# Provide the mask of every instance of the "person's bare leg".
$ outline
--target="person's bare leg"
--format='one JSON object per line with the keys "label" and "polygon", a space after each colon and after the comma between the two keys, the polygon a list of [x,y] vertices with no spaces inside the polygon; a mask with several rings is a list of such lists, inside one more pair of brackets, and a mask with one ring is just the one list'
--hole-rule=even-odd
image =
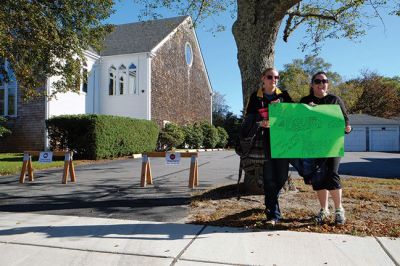
{"label": "person's bare leg", "polygon": [[329,191],[332,197],[334,203],[335,209],[342,209],[342,189],[337,189],[335,190],[331,190]]}
{"label": "person's bare leg", "polygon": [[335,207],[335,224],[340,225],[341,225],[345,224],[346,219],[345,215],[345,211],[342,206],[342,189],[335,189],[337,190],[333,190],[329,191],[333,199]]}
{"label": "person's bare leg", "polygon": [[321,208],[321,209],[328,210],[328,190],[319,190],[317,191],[317,195]]}

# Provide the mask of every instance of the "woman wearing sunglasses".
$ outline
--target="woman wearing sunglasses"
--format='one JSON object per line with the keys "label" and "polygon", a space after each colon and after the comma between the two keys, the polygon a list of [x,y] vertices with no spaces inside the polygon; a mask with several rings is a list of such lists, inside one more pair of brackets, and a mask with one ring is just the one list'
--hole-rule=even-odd
{"label": "woman wearing sunglasses", "polygon": [[[329,218],[330,214],[328,206],[328,194],[330,194],[333,200],[335,209],[335,224],[342,225],[345,223],[345,212],[342,205],[342,188],[338,172],[340,161],[340,157],[336,157],[332,158],[328,158],[314,159],[321,168],[321,173],[320,178],[313,178],[312,184],[314,192],[315,190],[321,207],[319,212],[315,217],[315,222],[321,224]],[[322,72],[318,72],[312,76],[311,83],[310,94],[300,100],[300,103],[308,104],[312,106],[323,104],[337,104],[340,106],[345,122],[345,134],[350,133],[351,128],[344,103],[338,96],[328,93],[329,83],[326,73]]]}
{"label": "woman wearing sunglasses", "polygon": [[266,213],[267,223],[274,226],[281,217],[281,215],[278,201],[279,193],[288,178],[289,163],[287,159],[271,159],[269,122],[268,117],[268,105],[283,102],[293,102],[287,91],[282,91],[276,86],[279,79],[279,74],[277,70],[273,68],[268,68],[261,75],[262,87],[260,88],[251,95],[245,110],[245,123],[252,125],[253,129],[256,124],[261,125],[261,130],[257,137],[262,138],[263,147],[266,161],[265,159],[263,166],[263,183],[265,198]]}

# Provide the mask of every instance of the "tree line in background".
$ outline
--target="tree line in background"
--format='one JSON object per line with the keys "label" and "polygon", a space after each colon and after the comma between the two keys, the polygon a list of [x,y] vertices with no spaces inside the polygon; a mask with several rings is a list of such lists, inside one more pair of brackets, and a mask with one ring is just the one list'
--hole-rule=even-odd
{"label": "tree line in background", "polygon": [[308,95],[310,88],[310,83],[312,75],[320,70],[326,72],[330,81],[329,92],[343,98],[349,113],[353,114],[360,113],[387,118],[395,117],[400,115],[400,76],[392,77],[384,77],[373,71],[364,70],[359,77],[345,81],[343,79],[339,73],[331,71],[332,65],[326,62],[321,58],[316,56],[307,56],[303,59],[295,59],[292,63],[284,65],[284,69],[280,73],[281,79],[278,86],[283,89],[288,90],[294,101],[299,101],[301,97]]}
{"label": "tree line in background", "polygon": [[[321,58],[310,54],[303,59],[294,59],[292,63],[286,64],[280,72],[280,79],[278,87],[288,91],[295,102],[299,101],[301,97],[308,95],[310,90],[310,83],[312,75],[320,70],[326,72],[330,81],[329,92],[338,96],[343,99],[350,114],[366,114],[379,117],[387,118],[400,117],[400,76],[390,77],[384,77],[375,72],[366,70],[362,71],[359,77],[344,81],[340,74],[331,70],[332,65],[326,62]],[[227,145],[231,147],[235,145],[242,120],[242,115],[238,116],[229,111],[230,107],[227,105],[223,95],[215,91],[213,99],[213,125],[225,128],[229,136]]]}

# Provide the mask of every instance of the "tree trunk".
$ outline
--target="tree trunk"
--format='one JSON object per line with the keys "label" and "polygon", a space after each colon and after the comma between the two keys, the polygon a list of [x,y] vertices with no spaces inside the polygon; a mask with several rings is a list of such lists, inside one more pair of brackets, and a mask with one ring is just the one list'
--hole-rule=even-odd
{"label": "tree trunk", "polygon": [[243,106],[245,107],[250,94],[259,88],[261,75],[262,71],[269,67],[274,67],[275,44],[280,26],[287,10],[300,1],[296,0],[238,0],[237,3],[238,10],[237,19],[233,25],[232,30],[238,50],[238,62],[241,74],[242,82]]}
{"label": "tree trunk", "polygon": [[[287,10],[300,1],[298,0],[238,0],[237,3],[238,10],[237,19],[233,25],[232,30],[238,49],[238,62],[241,74],[242,82],[243,104],[245,109],[249,96],[261,86],[261,73],[267,68],[274,67],[275,44],[280,26]],[[260,193],[263,189],[256,185],[259,177],[246,173],[244,180],[246,191]]]}

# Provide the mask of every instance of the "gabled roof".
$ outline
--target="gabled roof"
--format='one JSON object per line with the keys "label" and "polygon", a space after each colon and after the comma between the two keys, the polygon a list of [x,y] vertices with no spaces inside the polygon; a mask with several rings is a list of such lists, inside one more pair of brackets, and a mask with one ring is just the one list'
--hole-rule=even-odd
{"label": "gabled roof", "polygon": [[365,114],[350,114],[349,116],[350,124],[353,125],[400,125],[400,121],[399,120],[387,119],[379,117],[372,116]]}
{"label": "gabled roof", "polygon": [[176,17],[156,20],[117,25],[112,33],[107,36],[104,43],[104,48],[100,53],[101,56],[105,56],[114,55],[135,53],[150,52],[155,47],[185,20],[189,17],[187,16],[179,16],[181,17]]}

